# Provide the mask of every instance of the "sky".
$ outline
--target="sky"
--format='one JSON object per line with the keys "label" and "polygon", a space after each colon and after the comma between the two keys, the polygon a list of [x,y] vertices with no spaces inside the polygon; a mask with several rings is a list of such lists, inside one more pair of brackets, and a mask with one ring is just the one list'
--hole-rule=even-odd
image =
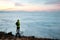
{"label": "sky", "polygon": [[54,11],[58,10],[59,12],[60,8],[60,0],[0,0],[0,11]]}

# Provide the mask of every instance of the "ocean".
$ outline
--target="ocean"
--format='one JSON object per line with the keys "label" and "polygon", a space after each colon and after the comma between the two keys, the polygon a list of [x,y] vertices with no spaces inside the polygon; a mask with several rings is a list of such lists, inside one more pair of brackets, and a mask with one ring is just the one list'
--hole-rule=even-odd
{"label": "ocean", "polygon": [[54,38],[60,39],[60,12],[18,12],[20,11],[13,12],[15,11],[11,12],[6,12],[2,11],[1,13],[0,11],[0,31],[6,32],[8,32],[6,33],[11,32],[15,35],[16,33],[16,25],[15,24],[18,18],[20,20],[21,26],[20,31],[23,32],[21,35],[28,36],[33,36],[41,38],[52,38],[56,39]]}

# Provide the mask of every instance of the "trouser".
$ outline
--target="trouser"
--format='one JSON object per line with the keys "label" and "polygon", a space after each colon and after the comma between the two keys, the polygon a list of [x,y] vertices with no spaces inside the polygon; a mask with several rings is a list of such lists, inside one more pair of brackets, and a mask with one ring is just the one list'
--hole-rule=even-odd
{"label": "trouser", "polygon": [[20,28],[18,26],[16,32],[16,38],[17,36],[20,37]]}
{"label": "trouser", "polygon": [[20,29],[18,26],[16,31],[18,32],[16,33],[19,33]]}

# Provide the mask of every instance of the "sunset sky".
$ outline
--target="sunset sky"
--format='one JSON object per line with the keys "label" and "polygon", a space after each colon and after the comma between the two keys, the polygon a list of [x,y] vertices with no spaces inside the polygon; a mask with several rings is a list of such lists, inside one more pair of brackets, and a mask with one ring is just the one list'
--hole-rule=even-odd
{"label": "sunset sky", "polygon": [[1,10],[4,11],[49,11],[60,10],[60,0],[0,0],[0,12]]}

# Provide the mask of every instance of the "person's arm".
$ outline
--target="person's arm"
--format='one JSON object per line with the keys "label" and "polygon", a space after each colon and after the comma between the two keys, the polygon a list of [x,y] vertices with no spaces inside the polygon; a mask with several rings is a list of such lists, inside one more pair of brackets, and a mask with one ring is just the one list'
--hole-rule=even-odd
{"label": "person's arm", "polygon": [[19,23],[19,28],[20,26],[20,21]]}

